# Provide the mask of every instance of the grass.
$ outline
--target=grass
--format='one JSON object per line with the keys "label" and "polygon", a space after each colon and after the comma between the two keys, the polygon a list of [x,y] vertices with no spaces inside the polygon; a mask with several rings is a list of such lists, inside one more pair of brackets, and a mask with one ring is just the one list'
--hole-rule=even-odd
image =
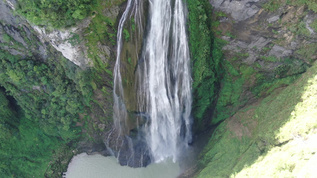
{"label": "grass", "polygon": [[297,53],[299,55],[309,63],[311,63],[315,60],[313,58],[317,52],[317,44],[315,43],[311,43],[313,44],[309,44],[305,45],[294,53]]}
{"label": "grass", "polygon": [[259,58],[265,61],[273,62],[277,62],[278,60],[278,58],[274,56],[262,56]]}
{"label": "grass", "polygon": [[244,85],[248,84],[250,80],[254,77],[257,72],[252,66],[244,65],[238,65],[234,64],[234,61],[228,62],[230,61],[224,61],[225,72],[224,77],[222,81],[222,85],[217,102],[216,107],[215,114],[211,124],[215,125],[233,115],[239,107],[247,102],[244,98],[241,98],[242,93],[245,89]]}
{"label": "grass", "polygon": [[4,33],[2,37],[5,43],[9,43],[11,41],[11,37],[9,35],[5,34]]}
{"label": "grass", "polygon": [[314,0],[286,0],[288,1],[282,0],[269,0],[269,1],[264,4],[263,3],[263,8],[268,11],[273,12],[277,10],[280,7],[287,4],[287,5],[300,6],[305,6],[310,10],[315,11],[313,12],[317,13],[317,2]]}
{"label": "grass", "polygon": [[317,34],[317,19],[315,19],[310,25]]}
{"label": "grass", "polygon": [[268,11],[271,11],[272,12],[277,10],[280,6],[280,2],[277,0],[278,1],[274,0],[271,0],[269,1],[263,5],[263,8]]}
{"label": "grass", "polygon": [[294,83],[283,89],[276,90],[264,99],[246,108],[240,110],[234,115],[218,126],[201,156],[199,167],[202,169],[196,177],[291,177],[296,176],[309,175],[315,172],[309,172],[309,166],[308,161],[313,158],[317,147],[316,143],[317,137],[317,122],[316,118],[317,112],[317,108],[315,103],[317,99],[317,65],[315,64]]}

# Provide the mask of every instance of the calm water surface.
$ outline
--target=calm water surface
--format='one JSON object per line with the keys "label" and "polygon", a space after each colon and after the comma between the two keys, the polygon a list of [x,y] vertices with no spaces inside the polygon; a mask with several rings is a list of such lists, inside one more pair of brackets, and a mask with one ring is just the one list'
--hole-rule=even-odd
{"label": "calm water surface", "polygon": [[178,164],[174,163],[170,160],[165,161],[160,163],[152,164],[144,168],[132,168],[125,166],[120,166],[117,162],[116,157],[105,157],[99,154],[93,155],[87,155],[85,152],[74,157],[70,163],[67,170],[66,178],[176,178],[180,172],[180,168]]}

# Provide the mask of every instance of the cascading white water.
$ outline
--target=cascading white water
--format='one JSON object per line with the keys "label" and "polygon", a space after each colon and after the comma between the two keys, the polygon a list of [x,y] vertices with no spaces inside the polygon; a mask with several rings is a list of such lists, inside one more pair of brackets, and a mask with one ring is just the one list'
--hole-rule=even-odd
{"label": "cascading white water", "polygon": [[122,36],[124,24],[127,18],[129,13],[132,6],[132,1],[134,0],[128,0],[127,6],[119,22],[117,36],[117,54],[116,61],[114,69],[114,87],[113,91],[114,107],[113,106],[114,114],[114,121],[115,127],[120,130],[119,131],[120,133],[124,131],[122,131],[121,122],[127,122],[127,112],[125,104],[123,100],[124,99],[124,95],[122,83],[122,79],[120,70],[121,66],[120,56],[123,42],[122,41]]}
{"label": "cascading white water", "polygon": [[[132,14],[134,14],[134,18],[139,26],[141,26],[142,22],[141,23],[141,18],[142,8],[141,10],[142,3],[137,0],[128,0],[126,9],[125,9],[119,22],[117,36],[117,52],[116,61],[114,69],[114,88],[113,92],[114,104],[113,110],[114,109],[114,122],[116,129],[118,129],[120,134],[124,134],[124,131],[126,131],[127,121],[127,110],[124,101],[124,92],[122,83],[121,70],[121,53],[123,42],[122,34],[123,32],[124,25],[127,19],[132,17]],[[140,34],[141,32],[142,27],[138,28]]]}
{"label": "cascading white water", "polygon": [[[191,79],[189,50],[186,33],[186,23],[185,8],[182,0],[149,0],[149,6],[148,27],[146,33],[141,56],[138,63],[137,71],[138,93],[137,91],[138,105],[138,109],[143,116],[148,118],[143,131],[146,135],[146,140],[152,156],[155,162],[159,162],[167,158],[172,158],[176,161],[180,149],[187,146],[191,139],[191,105],[192,101],[191,92]],[[117,51],[117,57],[114,72],[114,118],[116,127],[122,131],[127,121],[127,111],[124,102],[124,96],[120,68],[120,57],[122,45],[122,30],[129,13],[138,2],[138,0],[128,0],[127,7],[120,20],[118,29],[117,42],[118,46]]]}
{"label": "cascading white water", "polygon": [[191,141],[191,121],[190,117],[192,100],[191,95],[191,89],[190,62],[189,51],[186,33],[184,5],[182,0],[150,0],[149,25],[142,55],[142,63],[139,67],[139,76],[140,86],[138,90],[140,110],[144,110],[148,114],[149,120],[145,129],[147,142],[155,162],[161,161],[171,156],[174,161],[177,159],[180,148],[187,146],[187,143]]}

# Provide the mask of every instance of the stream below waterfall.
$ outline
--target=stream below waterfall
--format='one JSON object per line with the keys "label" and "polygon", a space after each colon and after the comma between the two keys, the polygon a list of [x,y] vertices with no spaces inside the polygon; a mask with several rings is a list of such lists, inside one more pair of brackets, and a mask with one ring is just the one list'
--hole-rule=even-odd
{"label": "stream below waterfall", "polygon": [[99,154],[89,155],[83,153],[73,157],[68,167],[66,174],[66,178],[128,178],[163,178],[161,177],[168,178],[173,178],[177,177],[180,173],[180,168],[178,164],[173,162],[171,159],[163,161],[159,163],[155,163],[150,165],[146,167],[137,168],[133,168],[126,166],[121,166],[117,161],[116,157],[105,157]]}

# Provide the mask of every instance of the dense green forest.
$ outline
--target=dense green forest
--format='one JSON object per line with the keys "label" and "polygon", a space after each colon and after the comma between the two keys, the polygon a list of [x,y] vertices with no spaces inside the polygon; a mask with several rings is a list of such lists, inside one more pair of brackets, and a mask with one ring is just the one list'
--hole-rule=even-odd
{"label": "dense green forest", "polygon": [[0,144],[1,150],[0,156],[1,160],[0,171],[2,177],[30,177],[34,176],[39,177],[43,177],[47,169],[52,156],[52,151],[60,146],[59,140],[55,137],[51,137],[43,133],[36,121],[25,118],[22,110],[16,104],[13,98],[6,96],[3,90],[0,93],[0,100],[1,104],[0,109],[1,110],[0,115],[1,119],[0,128],[1,126],[0,135]]}
{"label": "dense green forest", "polygon": [[47,26],[56,28],[67,27],[71,26],[78,22],[78,20],[81,20],[90,15],[93,9],[92,7],[96,2],[96,0],[37,0],[18,0],[19,4],[17,12],[21,14],[33,23],[37,25],[43,26]]}
{"label": "dense green forest", "polygon": [[[63,171],[67,169],[68,162],[76,151],[79,142],[84,140],[85,143],[96,143],[95,133],[101,132],[105,128],[99,128],[95,121],[103,123],[111,122],[111,118],[104,116],[112,113],[107,107],[112,108],[108,103],[112,100],[104,101],[104,97],[109,95],[111,73],[109,64],[104,64],[100,60],[96,62],[95,68],[82,69],[63,57],[51,47],[47,47],[45,52],[48,58],[36,54],[40,42],[33,30],[29,31],[29,26],[14,27],[0,21],[2,28],[14,30],[19,33],[28,46],[24,46],[14,35],[7,31],[1,31],[3,40],[0,51],[0,61],[1,115],[0,146],[1,154],[0,177],[60,177]],[[28,1],[20,0],[15,11],[26,18],[32,24],[44,26],[46,30],[69,27],[74,25],[85,17],[91,16],[92,6],[96,7],[97,17],[85,31],[88,35],[86,40],[89,51],[89,56],[94,62],[99,53],[97,43],[105,36],[108,29],[101,23],[105,19],[110,23],[109,19],[101,14],[103,9],[109,6],[118,5],[119,1],[106,2],[97,0],[51,1],[44,1],[36,0]],[[25,56],[15,55],[10,54],[7,47],[25,53]],[[76,43],[80,40],[78,34],[74,34],[69,40],[70,43]],[[94,93],[98,93],[98,99],[94,98]],[[98,29],[93,28],[98,24]],[[34,33],[30,36],[29,32]],[[95,23],[96,19],[100,21]]]}
{"label": "dense green forest", "polygon": [[87,84],[90,80],[88,71],[76,70],[76,67],[64,58],[59,60],[51,59],[44,61],[35,58],[23,59],[0,50],[0,85],[6,89],[1,90],[1,146],[1,172],[8,177],[31,177],[34,175],[41,178],[45,172],[50,173],[48,166],[54,154],[54,150],[64,147],[66,143],[77,139],[80,135],[81,129],[75,126],[78,119],[78,114],[85,112],[85,109],[89,108],[89,103],[92,93],[92,88]]}

